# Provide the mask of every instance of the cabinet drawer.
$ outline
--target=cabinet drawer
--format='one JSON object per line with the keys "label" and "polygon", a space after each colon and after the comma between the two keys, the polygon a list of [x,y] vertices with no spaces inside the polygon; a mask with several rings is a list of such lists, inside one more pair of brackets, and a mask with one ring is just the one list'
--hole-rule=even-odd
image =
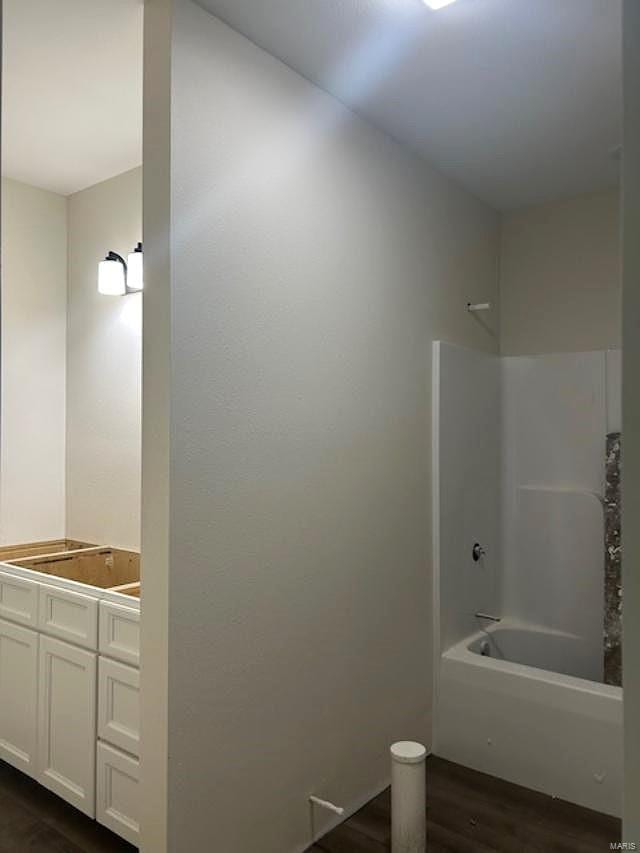
{"label": "cabinet drawer", "polygon": [[96,820],[134,845],[139,844],[139,761],[102,742],[97,743]]}
{"label": "cabinet drawer", "polygon": [[100,602],[99,647],[100,653],[139,667],[140,661],[140,611],[103,601]]}
{"label": "cabinet drawer", "polygon": [[56,639],[41,635],[38,713],[38,781],[90,817],[95,816],[96,662],[97,655]]}
{"label": "cabinet drawer", "polygon": [[135,755],[139,756],[140,723],[139,670],[129,666],[100,656],[99,660],[98,683],[98,737]]}
{"label": "cabinet drawer", "polygon": [[89,649],[97,650],[98,602],[95,598],[71,591],[42,584],[40,588],[39,613],[39,626],[40,630]]}
{"label": "cabinet drawer", "polygon": [[28,627],[37,628],[38,618],[38,582],[14,576],[4,572],[0,572],[0,617],[19,623]]}

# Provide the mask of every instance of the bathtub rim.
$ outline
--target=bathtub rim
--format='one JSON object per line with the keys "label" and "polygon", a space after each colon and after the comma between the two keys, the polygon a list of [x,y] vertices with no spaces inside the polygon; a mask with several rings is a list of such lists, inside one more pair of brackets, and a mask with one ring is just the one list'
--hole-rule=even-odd
{"label": "bathtub rim", "polygon": [[527,623],[512,619],[504,619],[497,623],[464,638],[441,654],[441,662],[449,660],[487,668],[504,674],[553,684],[585,693],[623,701],[623,687],[607,684],[543,669],[526,664],[522,664],[482,655],[471,650],[471,644],[492,633],[505,629],[525,631],[529,633],[543,633],[557,636],[574,638],[575,635],[555,629]]}

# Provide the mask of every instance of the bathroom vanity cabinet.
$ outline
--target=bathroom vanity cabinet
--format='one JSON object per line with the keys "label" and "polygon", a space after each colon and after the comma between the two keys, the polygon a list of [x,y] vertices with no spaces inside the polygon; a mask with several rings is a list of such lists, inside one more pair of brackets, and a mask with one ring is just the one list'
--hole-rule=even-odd
{"label": "bathroom vanity cabinet", "polygon": [[[0,757],[133,844],[138,843],[139,722],[139,629],[140,601],[134,590],[122,593],[103,586],[86,584],[71,577],[74,565],[90,572],[94,583],[113,580],[116,564],[129,566],[128,575],[137,555],[121,551],[119,562],[110,548],[88,548],[56,555],[55,562],[66,576],[54,575],[48,571],[53,563],[46,554],[33,559],[22,557],[0,564]],[[99,561],[105,562],[106,575],[99,575]],[[130,588],[137,582],[128,577],[123,584]]]}

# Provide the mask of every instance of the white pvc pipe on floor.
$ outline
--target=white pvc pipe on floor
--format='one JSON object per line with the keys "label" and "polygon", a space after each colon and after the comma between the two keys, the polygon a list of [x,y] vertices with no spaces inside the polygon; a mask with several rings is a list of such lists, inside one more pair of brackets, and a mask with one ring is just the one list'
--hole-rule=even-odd
{"label": "white pvc pipe on floor", "polygon": [[344,815],[344,808],[337,806],[329,801],[317,797],[313,795],[309,796],[309,801],[313,804],[322,808],[330,811],[340,816]]}
{"label": "white pvc pipe on floor", "polygon": [[392,830],[392,853],[426,853],[426,758],[427,752],[424,746],[414,742],[405,741],[396,743],[391,746],[391,804]]}

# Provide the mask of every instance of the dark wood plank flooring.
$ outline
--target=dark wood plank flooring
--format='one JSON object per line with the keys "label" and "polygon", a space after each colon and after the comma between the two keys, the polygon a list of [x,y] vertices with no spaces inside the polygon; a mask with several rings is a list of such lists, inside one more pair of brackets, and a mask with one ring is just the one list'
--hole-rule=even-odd
{"label": "dark wood plank flooring", "polygon": [[[429,853],[601,853],[610,849],[609,843],[620,840],[620,821],[456,765],[431,756],[427,763],[427,822]],[[0,761],[0,853],[133,853],[134,848],[25,776]],[[310,848],[308,853],[388,853],[390,846],[390,794],[387,790]]]}
{"label": "dark wood plank flooring", "polygon": [[0,853],[131,853],[136,849],[23,774],[0,760]]}
{"label": "dark wood plank flooring", "polygon": [[[431,756],[427,762],[427,832],[429,853],[602,853],[609,850],[610,843],[620,840],[621,826],[619,820],[544,795]],[[390,793],[388,789],[309,849],[309,853],[388,853],[390,846]]]}

